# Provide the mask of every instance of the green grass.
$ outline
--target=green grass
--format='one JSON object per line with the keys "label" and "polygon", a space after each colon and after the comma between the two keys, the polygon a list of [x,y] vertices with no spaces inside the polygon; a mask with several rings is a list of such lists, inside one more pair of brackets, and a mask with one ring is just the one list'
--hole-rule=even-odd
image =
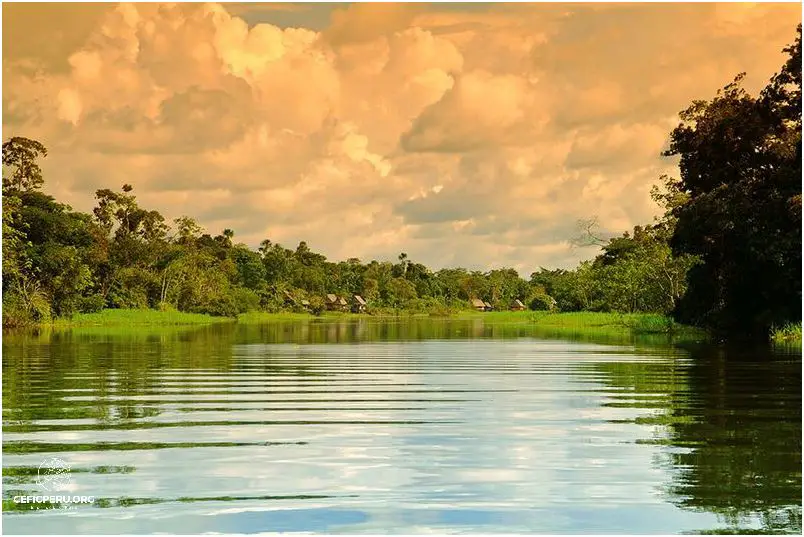
{"label": "green grass", "polygon": [[240,324],[256,324],[286,321],[315,320],[319,321],[356,319],[361,318],[374,319],[397,318],[401,317],[406,318],[414,317],[419,318],[427,318],[432,316],[426,313],[413,313],[403,310],[395,310],[390,309],[377,311],[371,314],[367,313],[361,313],[357,314],[346,312],[330,311],[324,312],[320,315],[315,315],[311,313],[271,312],[251,312],[238,315],[237,322]]}
{"label": "green grass", "polygon": [[476,319],[481,319],[488,323],[525,323],[540,327],[577,332],[591,332],[603,334],[667,334],[704,335],[701,331],[694,328],[678,324],[668,317],[657,314],[645,314],[637,313],[631,314],[592,312],[575,312],[555,313],[543,311],[532,311],[510,312],[467,312],[459,314],[457,318]]}
{"label": "green grass", "polygon": [[238,315],[237,320],[238,323],[247,324],[258,324],[266,322],[283,321],[309,320],[317,317],[309,313],[303,313],[281,312],[274,313],[264,312],[249,312]]}
{"label": "green grass", "polygon": [[[374,315],[339,312],[326,312],[319,316],[308,313],[279,312],[275,313],[253,312],[238,315],[237,324],[261,324],[265,323],[319,320],[323,321],[359,318],[414,317],[448,318],[462,320],[482,320],[484,324],[499,325],[518,325],[532,327],[566,334],[614,337],[636,335],[666,335],[703,336],[702,332],[673,322],[670,318],[656,314],[629,314],[590,312],[555,313],[543,311],[529,311],[515,312],[509,311],[487,312],[465,311],[450,315],[428,314],[412,315],[406,312],[388,313],[384,312]],[[235,322],[235,319],[174,311],[109,309],[97,313],[76,315],[69,319],[60,319],[53,322],[53,328],[71,328],[76,327],[98,329],[117,327],[153,327],[198,326],[224,322]],[[801,341],[800,324],[774,332],[774,340],[787,342],[794,340]]]}
{"label": "green grass", "polygon": [[773,343],[780,344],[796,344],[801,345],[802,341],[802,329],[801,322],[796,323],[789,323],[780,328],[771,329],[771,339]]}
{"label": "green grass", "polygon": [[162,311],[147,309],[107,309],[96,313],[78,314],[68,319],[58,319],[53,322],[53,327],[100,326],[162,326],[199,325],[223,322],[234,322],[233,318],[216,317],[208,315],[173,311]]}

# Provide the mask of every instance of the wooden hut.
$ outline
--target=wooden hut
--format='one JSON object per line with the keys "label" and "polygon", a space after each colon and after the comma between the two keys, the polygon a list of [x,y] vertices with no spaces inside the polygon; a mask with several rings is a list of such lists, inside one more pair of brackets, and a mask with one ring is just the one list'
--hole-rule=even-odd
{"label": "wooden hut", "polygon": [[288,307],[292,307],[296,305],[296,300],[288,290],[283,290],[283,300],[284,306]]}
{"label": "wooden hut", "polygon": [[493,306],[488,302],[483,302],[484,306],[484,311],[491,311],[493,310]]}
{"label": "wooden hut", "polygon": [[486,303],[483,301],[477,298],[472,298],[471,301],[472,306],[475,310],[480,311],[486,311]]}
{"label": "wooden hut", "polygon": [[512,304],[511,307],[511,311],[524,311],[526,308],[524,304],[518,299],[515,299]]}
{"label": "wooden hut", "polygon": [[365,312],[367,304],[365,300],[359,295],[353,295],[352,300],[352,306],[351,311],[354,313],[360,313]]}
{"label": "wooden hut", "polygon": [[344,311],[348,305],[345,299],[334,294],[326,294],[325,304],[327,311]]}

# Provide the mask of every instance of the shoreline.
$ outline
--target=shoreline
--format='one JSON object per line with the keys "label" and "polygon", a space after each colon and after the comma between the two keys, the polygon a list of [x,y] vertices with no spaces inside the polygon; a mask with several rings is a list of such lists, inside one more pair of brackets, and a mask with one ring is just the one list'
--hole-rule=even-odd
{"label": "shoreline", "polygon": [[480,321],[491,324],[511,324],[570,330],[600,330],[639,334],[692,334],[705,335],[704,331],[693,327],[677,324],[668,317],[658,314],[630,313],[520,311],[494,311],[490,312],[460,311],[449,314],[438,313],[384,312],[375,314],[340,312],[328,312],[318,315],[307,313],[281,312],[253,312],[241,314],[236,317],[218,317],[210,315],[172,311],[108,309],[96,313],[78,314],[69,319],[56,319],[50,322],[17,327],[3,327],[4,331],[44,328],[109,327],[158,327],[199,326],[226,323],[245,324],[303,321],[326,322],[363,319],[370,320],[418,319],[466,321]]}
{"label": "shoreline", "polygon": [[[67,330],[75,328],[142,329],[160,329],[208,326],[222,324],[254,325],[293,322],[330,323],[356,320],[375,321],[403,320],[408,321],[478,321],[491,326],[526,327],[555,334],[612,337],[663,336],[688,340],[712,340],[712,335],[703,329],[680,324],[661,314],[592,312],[506,311],[479,312],[470,310],[461,310],[446,314],[439,312],[382,311],[377,313],[325,312],[320,315],[294,312],[252,312],[240,314],[236,317],[222,317],[205,314],[145,309],[107,309],[96,313],[78,314],[69,319],[61,318],[48,322],[15,327],[3,327],[4,334],[34,330]],[[802,345],[800,325],[789,325],[770,333],[767,343],[772,346],[796,348]]]}

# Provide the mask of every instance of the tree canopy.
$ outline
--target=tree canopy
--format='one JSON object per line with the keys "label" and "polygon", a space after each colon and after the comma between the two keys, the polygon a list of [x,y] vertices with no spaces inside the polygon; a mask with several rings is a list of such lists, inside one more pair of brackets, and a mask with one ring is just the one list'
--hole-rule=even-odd
{"label": "tree canopy", "polygon": [[742,74],[709,101],[696,101],[680,114],[681,122],[673,131],[666,156],[679,157],[680,178],[661,177],[651,196],[666,210],[661,219],[608,239],[597,232],[596,218],[580,221],[584,234],[574,244],[600,248],[600,254],[572,270],[542,268],[525,280],[514,269],[502,267],[485,272],[456,268],[431,269],[402,252],[395,261],[331,261],[302,241],[293,249],[264,238],[256,250],[237,242],[234,230],[226,229],[214,237],[189,215],[174,219],[171,226],[160,212],[140,206],[130,183],[118,190],[98,189],[92,214],[78,213],[41,191],[45,181],[38,161],[48,155],[43,143],[16,136],[3,143],[3,325],[16,325],[105,308],[170,308],[228,316],[255,309],[267,311],[298,307],[305,300],[315,312],[322,308],[324,294],[363,295],[372,310],[445,311],[469,307],[474,297],[506,310],[517,299],[532,309],[673,313],[678,320],[729,334],[767,335],[769,327],[801,320],[801,26],[795,42],[784,50],[790,57],[756,98],[741,87]]}

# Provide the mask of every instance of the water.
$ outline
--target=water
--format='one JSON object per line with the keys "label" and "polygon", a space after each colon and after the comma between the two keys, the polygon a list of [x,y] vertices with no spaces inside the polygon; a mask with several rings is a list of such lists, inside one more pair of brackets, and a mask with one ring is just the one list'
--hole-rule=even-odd
{"label": "water", "polygon": [[[754,532],[801,533],[801,355],[744,350],[737,352],[698,345],[668,345],[661,340],[643,341],[561,339],[523,327],[425,320],[400,322],[282,323],[253,326],[225,325],[185,329],[79,329],[35,335],[6,334],[3,341],[3,531],[8,534],[267,532],[387,533],[659,533]],[[63,485],[59,494],[95,496],[93,505],[61,504],[39,509],[13,501],[14,495],[43,495],[38,467],[55,456],[71,469],[47,486]]]}

